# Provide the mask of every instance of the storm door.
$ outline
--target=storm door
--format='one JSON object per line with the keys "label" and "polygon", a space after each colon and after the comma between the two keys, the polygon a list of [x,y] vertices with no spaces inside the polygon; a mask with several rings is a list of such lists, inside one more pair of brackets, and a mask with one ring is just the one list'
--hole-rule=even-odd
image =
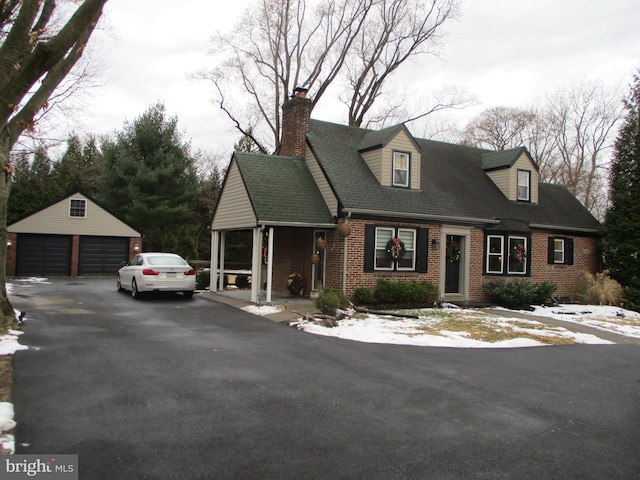
{"label": "storm door", "polygon": [[446,235],[446,251],[445,282],[445,293],[460,293],[460,281],[461,277],[460,270],[462,263],[462,257],[464,237],[456,235]]}
{"label": "storm door", "polygon": [[312,291],[317,291],[321,292],[324,288],[325,283],[326,245],[326,231],[322,230],[314,230],[314,240],[313,244],[314,252],[314,258],[312,264],[312,286],[311,284]]}

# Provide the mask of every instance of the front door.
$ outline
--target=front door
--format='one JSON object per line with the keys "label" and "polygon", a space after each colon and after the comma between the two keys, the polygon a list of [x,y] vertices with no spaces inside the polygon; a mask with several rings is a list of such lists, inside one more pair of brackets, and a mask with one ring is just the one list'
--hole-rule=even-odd
{"label": "front door", "polygon": [[312,291],[316,291],[323,292],[325,281],[325,269],[326,257],[325,253],[326,239],[326,231],[322,230],[316,230],[314,233],[314,253],[318,255],[317,262],[312,265],[312,286],[311,284]]}
{"label": "front door", "polygon": [[456,235],[446,235],[446,251],[445,282],[445,293],[460,293],[460,271],[464,237]]}

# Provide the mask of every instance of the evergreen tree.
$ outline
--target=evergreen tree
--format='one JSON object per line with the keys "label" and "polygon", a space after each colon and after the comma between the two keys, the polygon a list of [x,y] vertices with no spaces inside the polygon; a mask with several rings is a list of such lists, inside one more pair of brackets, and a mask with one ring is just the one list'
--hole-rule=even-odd
{"label": "evergreen tree", "polygon": [[626,114],[624,122],[616,141],[610,177],[610,206],[605,217],[605,236],[603,242],[603,250],[605,265],[613,278],[625,286],[627,306],[636,309],[640,308],[640,71],[634,78],[629,97],[625,102]]}
{"label": "evergreen tree", "polygon": [[177,129],[177,117],[166,118],[164,105],[156,103],[132,123],[126,123],[123,130],[117,133],[115,139],[106,140],[102,145],[103,157],[102,181],[97,199],[145,235],[144,246],[145,251],[157,250],[172,251],[187,256],[194,256],[194,243],[197,179],[189,145],[183,141]]}
{"label": "evergreen tree", "polygon": [[52,163],[44,146],[38,146],[30,160],[26,152],[15,156],[16,166],[12,180],[11,193],[7,205],[7,222],[10,223],[23,216],[55,200],[60,195],[52,179]]}
{"label": "evergreen tree", "polygon": [[67,141],[67,149],[58,162],[56,162],[53,169],[54,178],[60,196],[80,191],[92,196],[96,194],[101,156],[94,137],[89,137],[84,144],[82,140],[77,134],[71,134]]}

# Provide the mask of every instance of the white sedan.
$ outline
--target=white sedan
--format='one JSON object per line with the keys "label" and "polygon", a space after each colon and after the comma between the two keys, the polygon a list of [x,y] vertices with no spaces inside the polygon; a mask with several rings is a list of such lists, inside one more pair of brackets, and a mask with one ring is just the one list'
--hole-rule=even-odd
{"label": "white sedan", "polygon": [[192,297],[196,286],[196,272],[180,255],[169,253],[156,253],[151,252],[138,254],[118,271],[117,285],[118,291],[129,290],[134,298],[138,298],[141,293],[148,292],[182,292],[184,296],[188,298]]}

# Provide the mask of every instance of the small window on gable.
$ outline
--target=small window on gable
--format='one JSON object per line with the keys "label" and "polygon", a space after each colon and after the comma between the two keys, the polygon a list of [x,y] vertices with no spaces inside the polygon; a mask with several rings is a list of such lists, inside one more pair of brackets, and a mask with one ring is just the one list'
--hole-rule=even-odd
{"label": "small window on gable", "polygon": [[517,170],[517,201],[530,201],[531,181],[531,172],[526,170]]}
{"label": "small window on gable", "polygon": [[393,152],[393,186],[405,187],[409,187],[409,177],[410,157],[410,153],[400,152]]}
{"label": "small window on gable", "polygon": [[86,218],[86,201],[83,199],[70,199],[69,208],[69,216],[75,218]]}

